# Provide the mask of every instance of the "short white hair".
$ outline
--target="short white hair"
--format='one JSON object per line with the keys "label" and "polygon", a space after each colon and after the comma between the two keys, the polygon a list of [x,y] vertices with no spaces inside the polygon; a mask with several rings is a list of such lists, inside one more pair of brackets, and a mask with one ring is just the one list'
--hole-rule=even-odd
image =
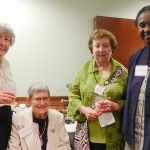
{"label": "short white hair", "polygon": [[47,92],[50,97],[50,93],[48,85],[45,84],[40,82],[34,82],[36,83],[32,83],[28,88],[28,94],[29,98],[32,98],[35,93],[42,92]]}
{"label": "short white hair", "polygon": [[10,35],[11,42],[10,40],[11,47],[15,42],[15,36],[14,32],[12,28],[9,24],[5,23],[0,23],[0,33],[7,34],[9,37]]}

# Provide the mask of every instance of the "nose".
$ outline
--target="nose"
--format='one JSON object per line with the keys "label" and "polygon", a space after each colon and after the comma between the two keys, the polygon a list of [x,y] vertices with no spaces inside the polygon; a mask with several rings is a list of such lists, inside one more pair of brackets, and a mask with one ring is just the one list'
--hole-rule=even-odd
{"label": "nose", "polygon": [[45,103],[44,99],[41,99],[40,102],[40,104],[45,105]]}
{"label": "nose", "polygon": [[103,47],[101,45],[99,48],[100,53],[101,52],[103,51]]}
{"label": "nose", "polygon": [[145,27],[145,32],[147,32],[148,31],[149,33],[150,29],[150,24],[147,24]]}

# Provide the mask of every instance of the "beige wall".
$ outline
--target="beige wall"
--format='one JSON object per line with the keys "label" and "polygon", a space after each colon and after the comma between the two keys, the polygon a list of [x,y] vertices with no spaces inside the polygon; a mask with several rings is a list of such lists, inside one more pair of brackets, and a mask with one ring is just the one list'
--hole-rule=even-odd
{"label": "beige wall", "polygon": [[144,6],[149,4],[149,0],[5,0],[1,0],[0,11],[0,20],[10,23],[13,27],[15,31],[16,35],[16,43],[10,50],[6,57],[7,57],[11,65],[12,71],[17,84],[17,96],[26,96],[26,90],[28,85],[32,82],[37,81],[41,81],[47,83],[49,86],[51,91],[51,95],[67,95],[68,89],[66,88],[66,84],[71,82],[80,65],[91,58],[90,52],[87,47],[87,42],[90,35],[93,29],[93,18],[98,15],[115,17],[128,18],[135,18],[137,12]]}

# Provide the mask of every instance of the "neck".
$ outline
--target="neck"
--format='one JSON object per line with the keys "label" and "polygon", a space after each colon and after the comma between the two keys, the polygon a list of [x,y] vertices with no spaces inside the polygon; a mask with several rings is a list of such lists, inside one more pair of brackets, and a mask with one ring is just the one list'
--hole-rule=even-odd
{"label": "neck", "polygon": [[47,117],[47,113],[43,114],[34,114],[33,112],[33,116],[36,118],[41,119],[45,119]]}
{"label": "neck", "polygon": [[97,62],[97,66],[100,71],[105,71],[110,70],[111,66],[111,63],[109,62],[105,63],[98,64]]}
{"label": "neck", "polygon": [[111,63],[109,62],[105,63],[99,65],[98,63],[97,66],[98,68],[102,78],[105,78],[109,76],[111,71]]}

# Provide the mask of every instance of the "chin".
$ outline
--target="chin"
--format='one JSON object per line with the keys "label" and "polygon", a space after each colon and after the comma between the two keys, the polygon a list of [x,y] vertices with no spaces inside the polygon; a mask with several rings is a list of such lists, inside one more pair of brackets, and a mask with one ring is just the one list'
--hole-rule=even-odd
{"label": "chin", "polygon": [[43,115],[47,113],[47,110],[39,110],[37,111],[38,113],[36,114],[40,115]]}
{"label": "chin", "polygon": [[47,110],[40,110],[39,109],[38,114],[43,114],[47,113]]}
{"label": "chin", "polygon": [[150,45],[150,41],[145,41],[146,45]]}
{"label": "chin", "polygon": [[37,118],[41,119],[40,118],[42,119],[46,117],[45,113],[47,113],[45,112],[43,113],[39,113],[37,114]]}
{"label": "chin", "polygon": [[143,39],[147,46],[148,45],[150,44],[150,37],[145,38],[147,37],[143,38]]}

